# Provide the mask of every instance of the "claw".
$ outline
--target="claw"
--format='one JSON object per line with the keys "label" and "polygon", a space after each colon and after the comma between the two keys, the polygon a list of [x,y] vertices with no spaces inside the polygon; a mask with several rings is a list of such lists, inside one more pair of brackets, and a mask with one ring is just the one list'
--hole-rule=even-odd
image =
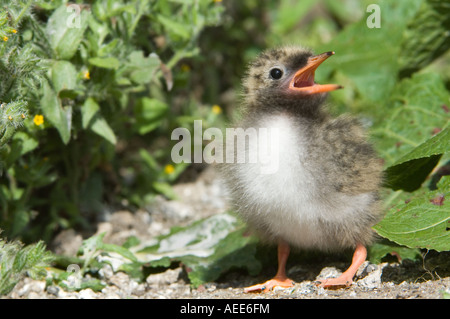
{"label": "claw", "polygon": [[313,282],[319,287],[327,288],[330,289],[337,289],[349,287],[352,283],[353,281],[350,279],[340,276],[342,277],[320,280]]}
{"label": "claw", "polygon": [[274,287],[279,287],[286,288],[293,287],[294,283],[295,282],[290,279],[287,278],[283,279],[279,279],[275,278],[260,284],[259,284],[245,288],[244,291],[245,293],[254,292],[267,292],[273,290]]}

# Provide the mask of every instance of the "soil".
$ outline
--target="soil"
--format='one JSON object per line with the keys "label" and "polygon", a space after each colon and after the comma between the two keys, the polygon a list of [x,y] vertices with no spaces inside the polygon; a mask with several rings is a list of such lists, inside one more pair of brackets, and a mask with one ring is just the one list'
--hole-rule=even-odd
{"label": "soil", "polygon": [[[57,286],[46,286],[45,281],[34,280],[28,277],[23,278],[6,298],[19,299],[127,299],[131,298],[148,299],[292,299],[431,299],[450,298],[450,253],[427,252],[419,263],[408,260],[384,262],[380,264],[372,264],[368,262],[361,266],[353,283],[350,287],[334,290],[319,288],[313,282],[318,279],[336,276],[348,267],[349,260],[332,257],[299,264],[289,262],[288,267],[288,275],[296,282],[292,288],[281,288],[265,293],[244,293],[243,288],[269,279],[275,273],[276,261],[255,278],[240,270],[230,271],[217,281],[202,285],[196,289],[192,288],[182,266],[168,269],[161,268],[161,272],[149,275],[144,283],[138,283],[123,272],[114,273],[111,268],[105,267],[100,271],[101,279],[108,285],[100,292],[95,292],[90,289],[86,289],[76,292],[68,292]],[[174,189],[180,199],[171,201],[159,196],[155,203],[145,209],[132,212],[124,210],[103,214],[103,221],[97,224],[97,233],[106,232],[105,241],[110,243],[121,244],[130,236],[135,236],[141,239],[148,239],[168,232],[171,227],[186,225],[196,220],[226,211],[227,205],[226,194],[213,168],[195,167],[184,175]],[[64,230],[55,239],[49,247],[56,253],[71,256],[75,255],[83,239],[83,235],[72,230]]]}

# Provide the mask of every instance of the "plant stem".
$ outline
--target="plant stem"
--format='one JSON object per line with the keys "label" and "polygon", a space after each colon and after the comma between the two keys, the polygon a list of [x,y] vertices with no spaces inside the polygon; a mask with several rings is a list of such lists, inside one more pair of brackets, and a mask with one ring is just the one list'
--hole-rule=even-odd
{"label": "plant stem", "polygon": [[16,26],[18,25],[20,20],[21,20],[23,16],[27,11],[29,9],[33,2],[33,0],[29,0],[27,4],[23,7],[21,11],[17,17],[14,22],[14,27],[18,27]]}

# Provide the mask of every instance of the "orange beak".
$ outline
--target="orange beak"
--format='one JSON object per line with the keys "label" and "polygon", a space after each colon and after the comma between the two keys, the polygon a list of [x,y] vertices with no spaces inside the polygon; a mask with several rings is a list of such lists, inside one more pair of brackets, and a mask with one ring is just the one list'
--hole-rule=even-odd
{"label": "orange beak", "polygon": [[314,77],[315,71],[322,62],[326,60],[330,56],[336,54],[332,51],[316,55],[309,58],[307,64],[302,68],[297,71],[292,79],[289,84],[289,89],[303,94],[312,95],[312,94],[328,92],[342,88],[342,86],[335,84],[326,84],[322,85],[314,83]]}

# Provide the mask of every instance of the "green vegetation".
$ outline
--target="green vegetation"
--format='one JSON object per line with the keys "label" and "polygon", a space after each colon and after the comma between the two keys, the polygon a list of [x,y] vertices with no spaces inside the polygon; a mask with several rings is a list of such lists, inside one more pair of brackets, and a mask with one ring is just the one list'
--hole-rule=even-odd
{"label": "green vegetation", "polygon": [[[253,0],[241,1],[188,0],[76,1],[0,0],[0,228],[4,237],[29,243],[50,240],[58,230],[70,228],[91,229],[96,216],[108,205],[133,210],[151,203],[156,193],[174,199],[171,187],[188,164],[173,164],[170,158],[172,130],[177,127],[192,129],[194,120],[202,119],[204,127],[223,126],[238,100],[225,93],[237,92],[247,62],[262,49],[282,44],[299,44],[312,47],[318,53],[332,50],[337,53],[317,70],[317,82],[340,83],[345,88],[329,95],[333,113],[357,113],[367,124],[372,140],[385,163],[386,177],[383,193],[387,217],[373,228],[388,241],[373,246],[371,258],[378,261],[392,251],[412,260],[423,249],[450,251],[449,179],[448,175],[450,142],[449,135],[450,102],[449,1],[423,0],[394,2],[386,0],[340,1]],[[256,237],[243,236],[244,225],[230,212],[170,232],[156,241],[174,240],[181,234],[192,237],[186,246],[197,245],[211,253],[206,258],[187,254],[168,258],[152,243],[128,244],[123,247],[103,243],[102,236],[87,238],[75,263],[80,265],[82,275],[97,270],[109,260],[97,257],[106,255],[121,260],[119,270],[142,279],[144,267],[168,267],[172,262],[181,261],[190,269],[189,276],[194,285],[216,279],[225,271],[238,266],[256,274],[261,269]],[[41,242],[24,247],[17,241],[7,243],[0,241],[0,294],[7,293],[24,273],[43,275],[43,265],[52,261]],[[369,4],[377,4],[380,10],[381,28],[369,28],[366,21],[372,13],[366,11]],[[200,224],[216,241],[201,244],[201,238],[194,236]],[[68,272],[56,272],[50,280],[64,286]],[[82,287],[102,288],[96,280],[82,283]],[[57,265],[68,263],[59,259]]]}
{"label": "green vegetation", "polygon": [[2,239],[0,239],[0,295],[7,294],[17,283],[25,273],[34,278],[40,278],[46,275],[46,271],[45,269],[53,259],[52,254],[46,250],[45,244],[41,241],[24,247],[24,245],[18,241],[6,242]]}
{"label": "green vegetation", "polygon": [[57,229],[72,227],[88,227],[88,220],[94,218],[102,208],[102,203],[107,202],[115,205],[125,198],[134,208],[148,203],[157,191],[172,196],[169,185],[187,165],[176,165],[170,174],[164,172],[165,165],[173,165],[170,160],[170,133],[174,127],[192,125],[190,118],[202,119],[211,126],[217,117],[212,114],[211,106],[193,98],[188,64],[178,63],[185,59],[199,57],[198,38],[204,27],[219,24],[222,6],[206,1],[95,1],[91,4],[69,5],[62,1],[30,1],[1,2],[0,35],[6,34],[0,45],[1,60],[0,97],[2,103],[2,181],[0,185],[0,202],[2,206],[0,225],[7,237],[14,238],[19,236],[28,242],[40,239],[49,240]]}

